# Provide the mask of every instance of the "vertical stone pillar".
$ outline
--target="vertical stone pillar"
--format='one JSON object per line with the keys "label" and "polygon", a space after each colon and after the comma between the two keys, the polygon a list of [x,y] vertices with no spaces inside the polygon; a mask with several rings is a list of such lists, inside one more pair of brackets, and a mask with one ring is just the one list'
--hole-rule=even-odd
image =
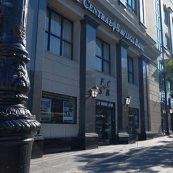
{"label": "vertical stone pillar", "polygon": [[37,120],[40,121],[41,119],[41,114],[40,110],[42,94],[42,73],[43,63],[45,55],[46,50],[45,45],[45,31],[45,27],[46,19],[45,21],[47,5],[47,0],[29,0],[29,4],[31,8],[30,12],[28,17],[30,17],[28,20],[28,25],[27,31],[28,29],[27,36],[29,37],[30,41],[30,50],[29,54],[31,59],[29,66],[29,71],[31,86],[31,90],[29,96],[30,100],[29,101],[29,105],[32,111],[32,113],[37,115]]}
{"label": "vertical stone pillar", "polygon": [[144,77],[143,72],[144,74],[143,69],[143,56],[141,56],[138,60],[138,66],[139,74],[138,72],[139,76],[138,75],[139,79],[138,77],[139,81],[139,93],[140,109],[140,129],[139,140],[146,140],[146,128],[145,113],[145,106],[144,108],[145,104],[144,106],[145,101],[144,98],[145,100],[144,95]]}
{"label": "vertical stone pillar", "polygon": [[124,97],[125,99],[128,95],[128,79],[127,62],[127,48],[128,48],[127,44],[122,41],[121,40],[117,46],[117,100],[118,122],[118,131],[121,132],[121,131],[126,132],[128,127],[128,108],[124,103]]}
{"label": "vertical stone pillar", "polygon": [[[90,58],[93,65],[93,59],[92,53],[93,53],[92,49],[95,49],[95,46],[92,44],[95,44],[96,36],[96,28],[98,25],[92,19],[87,16],[85,16],[85,18],[81,23],[81,45],[80,64],[80,96],[79,115],[79,129],[80,145],[81,149],[83,149],[88,148],[87,144],[90,143],[88,140],[93,137],[94,138],[97,136],[90,134],[87,137],[86,130],[86,125],[88,117],[86,117],[86,100],[87,96],[86,77],[86,60],[88,64]],[[87,115],[88,116],[96,116],[94,115]],[[94,122],[96,121],[92,122],[90,123],[96,123]],[[92,117],[92,119],[91,122],[93,119]]]}

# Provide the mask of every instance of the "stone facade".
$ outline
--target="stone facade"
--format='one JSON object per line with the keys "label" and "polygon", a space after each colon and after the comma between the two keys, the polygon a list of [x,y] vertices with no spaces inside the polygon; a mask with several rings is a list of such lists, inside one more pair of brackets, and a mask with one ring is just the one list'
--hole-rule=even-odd
{"label": "stone facade", "polygon": [[[96,1],[92,0],[47,0],[38,1],[37,8],[33,5],[36,1],[30,0],[28,27],[31,32],[28,32],[28,46],[31,56],[30,71],[32,78],[32,92],[30,105],[33,113],[37,115],[42,124],[42,128],[40,132],[46,139],[74,139],[90,143],[91,138],[98,138],[102,144],[105,143],[117,142],[120,133],[123,134],[138,135],[144,139],[147,131],[154,133],[160,133],[161,121],[159,80],[156,61],[161,52],[156,47],[157,34],[155,28],[155,14],[154,10],[155,4],[150,2],[150,0],[145,0],[144,11],[141,11],[141,4],[142,0],[137,3],[135,7],[124,4],[122,0],[118,1],[110,0],[105,1],[101,0]],[[91,98],[89,91],[95,86],[99,87],[99,95],[95,98]],[[125,98],[132,98],[129,105],[125,104]],[[71,117],[65,117],[65,111],[71,111]],[[70,30],[65,28],[67,23]],[[72,57],[67,59],[66,54]],[[68,37],[71,32],[71,38]],[[70,50],[72,55],[68,54]],[[144,13],[143,18],[140,17]]]}

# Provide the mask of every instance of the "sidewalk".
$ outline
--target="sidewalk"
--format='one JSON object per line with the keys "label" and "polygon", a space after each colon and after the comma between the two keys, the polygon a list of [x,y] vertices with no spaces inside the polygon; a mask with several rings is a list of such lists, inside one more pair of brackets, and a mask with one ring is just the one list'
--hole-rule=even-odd
{"label": "sidewalk", "polygon": [[155,138],[150,140],[137,142],[133,144],[119,145],[112,145],[99,147],[98,149],[80,151],[59,153],[55,154],[44,155],[43,158],[35,159],[31,160],[31,169],[30,173],[86,173],[107,173],[111,172],[124,173],[136,172],[145,173],[154,173],[158,172],[165,173],[173,173],[173,136],[165,136],[163,137]]}

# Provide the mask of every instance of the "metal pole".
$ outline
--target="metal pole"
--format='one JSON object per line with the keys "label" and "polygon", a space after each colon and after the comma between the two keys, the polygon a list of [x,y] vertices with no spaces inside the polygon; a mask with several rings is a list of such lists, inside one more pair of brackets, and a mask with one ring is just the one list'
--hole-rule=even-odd
{"label": "metal pole", "polygon": [[[163,72],[162,70],[163,77],[163,81],[164,85],[163,83],[164,87],[163,85],[164,89],[164,101],[165,117],[166,131],[166,135],[169,135],[169,129],[168,118],[168,114],[167,99],[167,94],[166,79],[165,68],[165,64],[164,60],[165,62],[164,52],[164,48],[163,33],[164,35],[163,31],[162,20],[161,5],[161,1],[159,0],[160,11],[160,15],[161,29],[161,35],[162,47],[161,52],[162,50],[161,54],[162,52],[162,58]],[[162,109],[162,113],[163,115],[163,111]]]}
{"label": "metal pole", "polygon": [[172,102],[172,98],[169,98],[169,105],[170,119],[170,128],[173,133],[173,114],[172,110],[173,110],[171,102]]}
{"label": "metal pole", "polygon": [[165,66],[163,61],[163,69],[164,69],[163,73],[164,77],[164,101],[165,105],[164,103],[165,111],[166,114],[165,115],[166,131],[166,135],[167,135],[171,134],[169,132],[169,125],[168,116],[168,112],[167,97],[167,92],[166,81]]}
{"label": "metal pole", "polygon": [[29,79],[26,67],[27,62],[29,61],[28,54],[26,50],[26,21],[28,0],[0,0],[0,154],[0,172],[5,173],[29,173],[30,161],[33,138],[35,133],[40,127],[40,123],[35,120],[35,118],[25,106],[25,104],[28,98],[27,95],[29,91],[30,85]]}

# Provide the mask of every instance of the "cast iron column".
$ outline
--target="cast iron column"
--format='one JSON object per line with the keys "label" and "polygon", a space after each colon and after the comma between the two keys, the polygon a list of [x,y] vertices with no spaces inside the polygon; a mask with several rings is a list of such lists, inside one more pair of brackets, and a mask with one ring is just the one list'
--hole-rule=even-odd
{"label": "cast iron column", "polygon": [[32,147],[33,137],[37,130],[39,129],[40,125],[35,119],[35,118],[25,106],[25,103],[28,99],[27,95],[30,87],[30,84],[26,67],[27,62],[29,61],[28,54],[26,50],[26,22],[27,8],[28,0],[0,0],[0,173],[29,173],[31,151]]}
{"label": "cast iron column", "polygon": [[[162,70],[162,74],[164,93],[164,103],[165,117],[164,122],[166,126],[166,129],[163,129],[166,131],[166,135],[169,135],[169,129],[168,114],[168,109],[167,94],[166,78],[165,69],[165,57],[164,53],[165,55],[164,39],[163,20],[163,16],[161,15],[164,15],[160,12],[162,11],[161,6],[162,2],[161,4],[161,0],[157,1],[159,2],[160,19],[161,27],[161,42],[162,46],[161,47],[162,63],[163,68]],[[163,114],[163,109],[162,111],[162,116]]]}

